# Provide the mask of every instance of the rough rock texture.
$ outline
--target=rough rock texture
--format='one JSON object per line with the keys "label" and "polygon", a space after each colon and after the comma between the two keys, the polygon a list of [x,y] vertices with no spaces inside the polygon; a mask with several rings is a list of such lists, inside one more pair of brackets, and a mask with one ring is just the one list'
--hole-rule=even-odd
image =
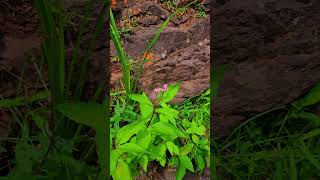
{"label": "rough rock texture", "polygon": [[[173,102],[179,103],[188,98],[198,95],[208,88],[209,88],[210,70],[210,50],[209,45],[210,20],[209,15],[207,18],[194,21],[188,25],[176,27],[166,27],[160,36],[152,51],[156,59],[159,59],[155,63],[145,68],[141,82],[142,88],[150,96],[152,90],[167,83],[171,84],[179,81],[182,83],[180,91]],[[146,42],[155,36],[160,26],[152,26],[147,28],[142,28],[133,35],[125,38],[125,51],[132,57],[142,60],[141,55],[146,49]],[[111,55],[116,57],[117,53],[113,45],[111,43]],[[111,78],[112,83],[120,79]],[[114,73],[111,77],[121,77]]]}
{"label": "rough rock texture", "polygon": [[[189,26],[183,27],[166,27],[160,36],[157,42],[152,50],[158,56],[164,53],[167,55],[172,53],[178,50],[200,42],[205,39],[209,39],[210,35],[210,18],[205,18],[207,19],[200,20]],[[132,57],[136,57],[142,54],[146,49],[146,42],[151,39],[156,35],[158,30],[160,26],[151,26],[153,27],[144,28],[136,32],[135,35],[125,38],[125,44],[124,44],[126,52]],[[111,46],[111,56],[116,56],[117,53],[112,43]]]}
{"label": "rough rock texture", "polygon": [[178,51],[168,56],[166,59],[156,62],[147,68],[143,75],[142,80],[142,87],[147,94],[151,96],[151,93],[155,88],[163,86],[165,84],[173,84],[177,82],[181,83],[180,89],[176,97],[173,101],[173,103],[178,103],[182,102],[188,98],[196,96],[203,92],[205,90],[209,88],[210,84],[210,46],[209,40],[205,40]]}
{"label": "rough rock texture", "polygon": [[221,135],[226,135],[232,128],[236,126],[244,120],[258,113],[277,106],[289,103],[300,96],[307,92],[316,82],[320,81],[320,42],[319,38],[320,24],[320,1],[273,0],[252,0],[240,1],[231,0],[233,1],[220,3],[214,11],[215,17],[213,24],[213,42],[214,66],[218,66],[224,64],[229,64],[233,67],[226,72],[221,84],[218,97],[213,104],[213,127],[215,134]]}

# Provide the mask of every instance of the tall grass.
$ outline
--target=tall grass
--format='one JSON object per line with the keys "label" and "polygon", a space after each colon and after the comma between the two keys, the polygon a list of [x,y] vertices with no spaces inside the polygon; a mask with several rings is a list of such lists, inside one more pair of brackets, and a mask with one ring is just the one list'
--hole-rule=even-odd
{"label": "tall grass", "polygon": [[[76,65],[80,58],[79,54],[84,32],[85,24],[88,22],[89,10],[96,1],[88,1],[87,8],[84,19],[82,19],[80,30],[75,47],[73,50],[72,59],[69,68],[66,68],[65,47],[65,11],[63,1],[34,0],[34,4],[39,16],[41,28],[43,36],[42,49],[43,59],[48,68],[49,85],[44,84],[47,89],[29,97],[17,97],[13,99],[0,100],[0,107],[5,108],[11,111],[14,118],[19,124],[22,133],[17,134],[15,153],[15,158],[12,159],[15,169],[11,171],[6,179],[32,179],[37,178],[66,179],[71,178],[80,179],[89,178],[108,179],[108,161],[109,155],[108,151],[109,137],[107,121],[108,115],[107,113],[108,103],[106,99],[103,104],[97,103],[79,103],[82,99],[88,64],[98,37],[105,22],[108,1],[101,2],[102,6],[96,24],[94,31],[86,49],[80,65],[80,78],[74,75]],[[85,145],[96,146],[97,156],[98,154],[100,168],[98,174],[94,167],[88,166],[85,162],[90,155],[91,157],[93,148],[74,150]],[[95,143],[83,141],[82,129],[84,124],[96,130]],[[74,154],[84,154],[84,158],[78,159],[74,158]],[[33,120],[37,127],[32,129],[28,119]],[[27,107],[26,113],[20,111],[20,106]],[[101,90],[97,87],[96,97]],[[44,83],[43,77],[40,73],[39,77]],[[90,100],[95,101],[94,97]],[[94,116],[90,116],[93,112]],[[92,122],[92,124],[85,122]],[[40,150],[38,146],[42,147]]]}

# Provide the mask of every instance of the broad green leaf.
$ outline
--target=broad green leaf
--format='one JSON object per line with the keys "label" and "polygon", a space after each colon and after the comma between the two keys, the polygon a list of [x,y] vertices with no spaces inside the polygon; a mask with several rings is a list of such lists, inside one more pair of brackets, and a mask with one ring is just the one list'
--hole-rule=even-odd
{"label": "broad green leaf", "polygon": [[179,156],[179,162],[180,162],[179,166],[183,166],[184,167],[192,172],[194,172],[194,170],[193,165],[191,159],[187,156]]}
{"label": "broad green leaf", "polygon": [[106,113],[101,104],[95,103],[84,103],[78,102],[80,103],[74,103],[62,104],[58,105],[58,111],[62,113],[63,115],[76,122],[80,124],[86,125],[95,129],[95,130],[99,129],[100,124],[99,121],[103,121],[105,119],[105,115]]}
{"label": "broad green leaf", "polygon": [[180,86],[180,84],[176,83],[178,84],[170,85],[168,86],[168,90],[165,92],[164,92],[162,96],[160,105],[162,106],[166,106],[166,103],[170,101],[175,97],[179,90]]}
{"label": "broad green leaf", "polygon": [[150,157],[154,159],[160,160],[165,156],[166,150],[167,149],[165,144],[161,144],[157,146],[154,145],[152,146],[148,149],[152,154],[150,154]]}
{"label": "broad green leaf", "polygon": [[159,160],[160,165],[163,167],[165,167],[166,163],[166,158],[164,156],[163,158]]}
{"label": "broad green leaf", "polygon": [[74,103],[62,104],[58,105],[58,109],[63,115],[76,122],[80,124],[86,125],[95,129],[96,133],[95,139],[96,141],[96,149],[99,161],[101,168],[101,172],[98,177],[106,177],[107,170],[109,165],[109,157],[106,153],[108,149],[108,140],[107,123],[106,121],[107,113],[102,104],[94,103],[82,103]]}
{"label": "broad green leaf", "polygon": [[171,154],[171,155],[175,156],[173,155],[180,155],[179,149],[180,148],[171,141],[167,141],[169,142],[166,142],[166,146],[169,151]]}
{"label": "broad green leaf", "polygon": [[189,154],[192,150],[193,148],[193,144],[187,144],[181,148],[180,149],[180,155],[185,156]]}
{"label": "broad green leaf", "polygon": [[113,172],[116,168],[117,163],[119,158],[122,153],[121,151],[117,150],[112,150],[110,154],[110,172],[113,173]]}
{"label": "broad green leaf", "polygon": [[130,94],[127,96],[131,99],[140,103],[140,106],[141,118],[144,120],[150,121],[154,110],[152,102],[149,99],[145,93],[140,94],[142,95],[138,94]]}
{"label": "broad green leaf", "polygon": [[139,158],[139,163],[145,172],[147,172],[148,160],[148,156],[144,155],[143,156]]}
{"label": "broad green leaf", "polygon": [[199,142],[200,141],[198,136],[196,135],[192,135],[192,139],[194,143],[198,144]]}
{"label": "broad green leaf", "polygon": [[159,123],[155,123],[152,127],[152,131],[155,132],[163,138],[165,139],[172,140],[176,139],[179,135],[179,130],[171,124],[167,122],[157,122]]}
{"label": "broad green leaf", "polygon": [[165,122],[170,122],[174,125],[176,126],[176,120],[178,116],[179,112],[179,111],[176,110],[171,108],[168,106],[165,107],[156,109],[155,111],[160,114],[159,115],[160,121]]}
{"label": "broad green leaf", "polygon": [[140,145],[142,147],[146,149],[150,144],[152,139],[150,130],[148,129],[144,130],[143,130],[139,132],[138,133],[136,137],[136,143]]}
{"label": "broad green leaf", "polygon": [[136,134],[140,131],[146,128],[145,122],[141,121],[135,121],[121,128],[118,132],[116,136],[116,144],[119,145],[124,143],[128,141],[132,136]]}
{"label": "broad green leaf", "polygon": [[125,144],[124,144],[120,146],[119,145],[119,149],[123,151],[123,152],[134,153],[142,153],[147,151],[144,148],[137,144],[133,143],[127,143]]}
{"label": "broad green leaf", "polygon": [[176,180],[182,180],[186,173],[186,167],[179,165],[176,173]]}
{"label": "broad green leaf", "polygon": [[112,177],[116,180],[132,180],[132,178],[131,174],[130,169],[127,163],[121,160],[121,161],[118,162],[115,173],[115,177]]}
{"label": "broad green leaf", "polygon": [[319,82],[311,89],[307,95],[300,99],[292,103],[293,106],[299,110],[300,110],[307,106],[313,105],[320,102],[320,82]]}
{"label": "broad green leaf", "polygon": [[197,169],[199,170],[203,170],[205,167],[205,161],[203,157],[199,154],[197,154],[195,159],[196,161]]}
{"label": "broad green leaf", "polygon": [[189,134],[195,134],[200,135],[200,136],[205,134],[206,130],[205,126],[203,125],[199,125],[199,127],[195,121],[193,121],[190,128],[189,128],[185,131]]}

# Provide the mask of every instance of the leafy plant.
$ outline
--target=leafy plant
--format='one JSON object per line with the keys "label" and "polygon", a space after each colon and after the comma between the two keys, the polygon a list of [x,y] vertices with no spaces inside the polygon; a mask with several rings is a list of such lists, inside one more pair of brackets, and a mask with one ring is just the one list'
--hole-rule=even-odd
{"label": "leafy plant", "polygon": [[[168,104],[175,96],[180,88],[178,83],[173,85],[169,85],[167,91],[161,91],[158,95],[156,104],[152,103],[145,93],[139,94],[129,94],[128,97],[135,102],[139,103],[138,110],[131,112],[136,114],[131,116],[136,118],[133,118],[127,123],[116,121],[111,121],[111,142],[110,146],[111,154],[111,174],[114,179],[124,179],[128,174],[128,179],[132,179],[134,176],[139,175],[139,166],[147,173],[149,161],[157,161],[162,167],[169,166],[178,167],[177,179],[182,179],[186,170],[193,172],[197,171],[200,172],[206,167],[205,162],[206,156],[209,150],[208,139],[202,139],[207,132],[203,125],[199,122],[186,120],[184,121],[179,120],[180,116],[179,111]],[[123,115],[127,114],[115,111],[111,119],[125,119]],[[196,162],[197,170],[194,166],[192,162],[193,158]],[[120,105],[116,107],[125,107]]]}

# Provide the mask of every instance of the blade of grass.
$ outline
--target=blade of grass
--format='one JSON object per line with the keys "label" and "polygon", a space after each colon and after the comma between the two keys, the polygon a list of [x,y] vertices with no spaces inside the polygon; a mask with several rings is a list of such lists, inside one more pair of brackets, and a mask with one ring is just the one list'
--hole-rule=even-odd
{"label": "blade of grass", "polygon": [[107,9],[107,3],[104,3],[104,4],[99,13],[99,14],[96,26],[95,25],[94,31],[91,38],[88,48],[86,50],[82,64],[81,63],[80,74],[79,79],[80,79],[79,83],[77,85],[75,97],[77,99],[81,97],[83,89],[86,78],[87,70],[88,63],[95,46],[96,42],[98,36],[102,30],[105,20],[106,13]]}
{"label": "blade of grass", "polygon": [[72,84],[73,83],[72,80],[73,75],[76,62],[79,56],[80,47],[83,35],[85,29],[85,25],[86,25],[88,21],[87,19],[89,15],[90,9],[92,9],[93,3],[96,1],[88,1],[88,3],[86,6],[86,11],[83,19],[80,25],[79,31],[74,49],[73,50],[71,62],[69,66],[69,68],[66,87],[66,92],[68,92],[70,91],[70,87]]}

